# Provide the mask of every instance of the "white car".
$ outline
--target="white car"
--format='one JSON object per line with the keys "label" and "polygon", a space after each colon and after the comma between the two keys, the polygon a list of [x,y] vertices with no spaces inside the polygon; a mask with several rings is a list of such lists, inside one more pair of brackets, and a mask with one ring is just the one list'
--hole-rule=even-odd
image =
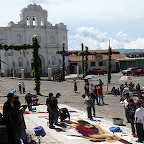
{"label": "white car", "polygon": [[138,68],[134,67],[132,68],[127,68],[126,70],[122,70],[123,75],[130,75],[130,71],[132,70],[136,70]]}

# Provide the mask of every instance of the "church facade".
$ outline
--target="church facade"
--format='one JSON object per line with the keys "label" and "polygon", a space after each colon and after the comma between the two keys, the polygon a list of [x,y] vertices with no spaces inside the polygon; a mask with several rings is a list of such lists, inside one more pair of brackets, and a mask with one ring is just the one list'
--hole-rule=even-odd
{"label": "church facade", "polygon": [[[28,8],[23,8],[21,11],[20,17],[20,21],[17,23],[12,22],[14,21],[9,22],[7,27],[0,27],[0,43],[4,45],[13,45],[32,44],[32,37],[37,34],[39,46],[40,44],[39,52],[41,71],[42,76],[43,75],[47,75],[48,71],[48,68],[51,68],[53,73],[60,70],[62,66],[62,57],[60,54],[56,54],[56,51],[61,51],[63,48],[63,43],[65,43],[65,50],[68,50],[67,30],[67,26],[62,23],[60,23],[53,25],[48,21],[48,14],[47,10],[43,10],[41,6],[35,4],[31,4],[26,7]],[[19,76],[21,75],[21,71],[23,68],[25,75],[29,75],[32,71],[33,49],[28,49],[26,50],[22,50],[18,51],[14,50],[0,50],[0,60],[1,60],[0,64],[1,72],[6,76],[13,76],[11,75]],[[68,57],[65,57],[65,63],[66,69],[67,71],[68,63]]]}

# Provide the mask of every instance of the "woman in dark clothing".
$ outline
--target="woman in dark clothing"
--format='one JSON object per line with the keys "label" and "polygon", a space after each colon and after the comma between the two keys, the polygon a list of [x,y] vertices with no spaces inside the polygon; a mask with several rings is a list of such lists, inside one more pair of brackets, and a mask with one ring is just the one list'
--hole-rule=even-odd
{"label": "woman in dark clothing", "polygon": [[22,140],[24,144],[29,144],[27,138],[26,130],[26,126],[25,122],[24,117],[23,115],[27,107],[27,105],[23,105],[22,107],[19,101],[14,101],[13,103],[13,107],[11,111],[11,115],[13,122],[13,127],[15,142],[15,144],[21,144],[21,140]]}
{"label": "woman in dark clothing", "polygon": [[55,128],[54,123],[54,114],[55,104],[53,98],[53,93],[49,93],[49,95],[46,101],[47,109],[47,110],[49,114],[49,128],[51,128],[51,129]]}
{"label": "woman in dark clothing", "polygon": [[85,82],[84,86],[85,94],[88,95],[89,93],[89,83],[87,82]]}
{"label": "woman in dark clothing", "polygon": [[128,109],[129,117],[129,121],[131,124],[132,135],[135,137],[136,137],[136,133],[134,132],[136,132],[135,127],[134,120],[135,122],[135,118],[134,115],[135,117],[136,106],[133,99],[131,98],[129,98],[128,101]]}
{"label": "woman in dark clothing", "polygon": [[11,116],[11,112],[14,99],[14,94],[12,93],[8,93],[7,97],[7,101],[4,103],[3,110],[3,121],[7,128],[7,134],[8,140],[8,144],[15,144],[14,139],[13,124],[13,122]]}

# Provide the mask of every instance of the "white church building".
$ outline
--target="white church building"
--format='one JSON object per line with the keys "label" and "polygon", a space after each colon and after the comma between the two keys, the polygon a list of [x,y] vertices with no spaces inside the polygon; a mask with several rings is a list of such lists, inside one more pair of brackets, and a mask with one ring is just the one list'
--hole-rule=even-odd
{"label": "white church building", "polygon": [[[0,27],[0,44],[7,45],[13,45],[32,44],[32,39],[33,35],[37,35],[38,37],[38,41],[40,46],[39,51],[40,62],[41,68],[41,74],[47,76],[48,72],[48,69],[51,68],[53,73],[61,69],[62,65],[62,57],[60,54],[56,54],[56,51],[61,51],[63,48],[63,43],[65,43],[65,50],[68,50],[67,30],[67,26],[62,23],[60,23],[53,25],[48,21],[48,14],[47,10],[43,10],[43,8],[39,5],[33,4],[31,4],[26,7],[28,8],[22,8],[20,16],[20,20],[17,24],[12,21],[8,23],[8,26],[4,27]],[[26,50],[22,50],[18,51],[14,50],[0,50],[0,61],[1,59],[0,65],[1,71],[4,76],[13,76],[11,75],[20,76],[21,74],[21,70],[23,69],[26,76],[32,73],[32,69],[33,49],[28,49]],[[65,61],[66,71],[69,64],[68,61],[68,57],[65,57]]]}

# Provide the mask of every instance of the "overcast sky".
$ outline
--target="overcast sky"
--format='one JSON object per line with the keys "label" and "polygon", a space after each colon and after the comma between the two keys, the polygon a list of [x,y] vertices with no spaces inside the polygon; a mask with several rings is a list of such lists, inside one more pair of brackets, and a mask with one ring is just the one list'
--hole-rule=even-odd
{"label": "overcast sky", "polygon": [[21,9],[27,7],[27,5],[35,3],[42,6],[42,8],[48,10],[48,21],[54,25],[59,22],[63,22],[67,26],[68,32],[68,39],[69,49],[80,49],[82,43],[90,49],[108,49],[108,44],[109,38],[111,41],[111,45],[112,49],[121,48],[144,49],[144,0],[10,0],[1,0],[0,18],[1,18],[0,22],[0,26],[7,26],[8,22],[13,21],[16,23],[20,21],[20,17]]}

